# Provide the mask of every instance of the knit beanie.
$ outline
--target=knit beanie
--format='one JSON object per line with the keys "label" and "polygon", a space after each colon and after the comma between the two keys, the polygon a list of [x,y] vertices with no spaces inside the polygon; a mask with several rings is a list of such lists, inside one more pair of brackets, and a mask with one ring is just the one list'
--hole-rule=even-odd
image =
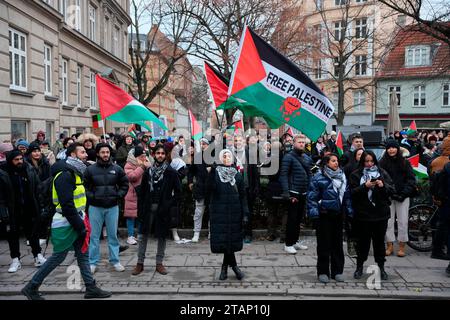
{"label": "knit beanie", "polygon": [[390,148],[395,148],[399,149],[400,147],[397,141],[393,139],[391,139],[386,142],[386,147],[385,147],[387,151]]}

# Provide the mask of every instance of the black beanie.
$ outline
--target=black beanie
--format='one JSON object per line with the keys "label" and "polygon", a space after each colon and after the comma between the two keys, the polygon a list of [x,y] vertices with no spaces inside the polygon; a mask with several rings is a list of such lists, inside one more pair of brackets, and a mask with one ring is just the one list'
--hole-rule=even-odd
{"label": "black beanie", "polygon": [[139,157],[140,155],[144,154],[144,150],[143,147],[138,145],[139,146],[135,146],[134,151],[134,155],[135,157]]}
{"label": "black beanie", "polygon": [[21,151],[17,149],[14,149],[6,153],[6,159],[8,164],[11,164],[13,159],[18,156],[23,154],[21,152]]}
{"label": "black beanie", "polygon": [[395,148],[399,149],[400,147],[397,141],[392,139],[391,139],[386,142],[386,150],[393,147],[394,148]]}
{"label": "black beanie", "polygon": [[26,153],[27,155],[31,154],[34,150],[39,150],[41,149],[38,143],[34,142],[32,142],[29,146]]}

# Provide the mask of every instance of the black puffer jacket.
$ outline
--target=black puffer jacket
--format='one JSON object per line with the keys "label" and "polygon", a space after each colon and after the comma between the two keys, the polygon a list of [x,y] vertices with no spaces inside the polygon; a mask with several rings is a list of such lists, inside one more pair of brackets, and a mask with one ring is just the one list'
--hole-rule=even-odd
{"label": "black puffer jacket", "polygon": [[0,208],[5,208],[9,211],[9,216],[13,214],[14,208],[14,203],[13,190],[11,182],[8,173],[0,169]]}
{"label": "black puffer jacket", "polygon": [[363,173],[363,169],[359,169],[353,172],[350,176],[350,184],[352,200],[352,205],[354,213],[353,218],[360,221],[375,221],[388,220],[390,217],[390,207],[391,203],[389,199],[390,195],[394,192],[394,188],[393,183],[388,173],[383,169],[379,167],[380,174],[380,178],[383,182],[384,186],[382,188],[376,187],[372,189],[372,201],[376,204],[374,205],[369,201],[368,194],[369,189],[365,185],[360,183]]}
{"label": "black puffer jacket", "polygon": [[234,186],[229,183],[222,183],[214,167],[209,173],[207,185],[207,191],[209,195],[211,239],[210,240],[211,251],[214,253],[232,253],[242,250],[243,245],[242,224],[244,216],[248,217],[249,213],[244,183],[242,175],[238,172],[235,177],[236,182]]}
{"label": "black puffer jacket", "polygon": [[416,184],[416,179],[411,165],[408,160],[404,160],[404,164],[402,165],[397,161],[393,158],[389,156],[386,151],[383,157],[379,162],[379,166],[388,172],[393,181],[395,188],[394,196],[393,200],[403,201],[404,199],[409,197],[415,192]]}
{"label": "black puffer jacket", "polygon": [[280,171],[280,181],[283,195],[285,198],[288,194],[292,197],[299,197],[300,194],[304,194],[307,191],[311,174],[310,170],[313,164],[312,160],[309,156],[304,153],[300,154],[297,150],[293,150],[284,156],[281,166]]}
{"label": "black puffer jacket", "polygon": [[105,164],[98,161],[96,164],[89,166],[86,170],[84,177],[86,191],[86,195],[88,200],[88,204],[93,206],[105,208],[110,208],[118,205],[118,200],[122,198],[127,194],[129,186],[129,181],[123,169],[119,166],[110,162]]}

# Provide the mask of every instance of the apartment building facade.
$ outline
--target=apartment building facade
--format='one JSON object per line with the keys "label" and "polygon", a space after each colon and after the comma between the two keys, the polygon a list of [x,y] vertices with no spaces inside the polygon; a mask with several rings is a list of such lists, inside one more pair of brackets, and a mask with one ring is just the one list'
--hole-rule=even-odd
{"label": "apartment building facade", "polygon": [[[53,142],[60,133],[92,132],[92,116],[99,113],[95,79],[95,74],[101,74],[126,89],[128,82],[128,74],[131,69],[128,63],[128,27],[131,23],[129,12],[129,0],[0,0],[0,140],[15,140],[19,138],[34,139],[38,130],[45,130],[47,139]],[[106,121],[106,132],[126,130],[125,124]]]}

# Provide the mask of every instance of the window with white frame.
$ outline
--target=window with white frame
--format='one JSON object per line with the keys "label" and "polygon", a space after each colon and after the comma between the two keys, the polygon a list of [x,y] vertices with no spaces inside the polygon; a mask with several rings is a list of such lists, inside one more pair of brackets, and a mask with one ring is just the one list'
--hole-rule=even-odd
{"label": "window with white frame", "polygon": [[322,10],[323,8],[323,0],[315,0],[316,8],[318,10]]}
{"label": "window with white frame", "polygon": [[339,76],[339,57],[335,57],[334,60],[334,76],[337,77]]}
{"label": "window with white frame", "polygon": [[28,122],[23,120],[11,120],[11,139],[12,141],[16,141],[21,138],[26,139],[28,138]]}
{"label": "window with white frame", "polygon": [[9,45],[10,67],[10,88],[18,90],[27,90],[27,42],[26,35],[23,33],[9,27]]}
{"label": "window with white frame", "polygon": [[421,106],[421,107],[426,105],[426,91],[425,93],[426,86],[422,85],[420,85],[414,87],[413,106]]}
{"label": "window with white frame", "polygon": [[366,0],[357,0],[354,2],[359,3],[363,3],[368,1]]}
{"label": "window with white frame", "polygon": [[67,17],[67,0],[59,0],[59,11],[64,17],[64,21],[66,21]]}
{"label": "window with white frame", "polygon": [[364,90],[354,90],[353,93],[354,103],[353,110],[357,112],[360,112],[365,110],[366,102],[366,95]]}
{"label": "window with white frame", "polygon": [[365,55],[359,55],[355,56],[355,75],[359,76],[368,74],[367,73],[367,56]]}
{"label": "window with white frame", "polygon": [[44,94],[50,96],[52,95],[52,69],[51,65],[52,59],[52,47],[48,45],[44,45]]}
{"label": "window with white frame", "polygon": [[96,8],[91,5],[89,5],[89,39],[90,39],[95,42],[96,40]]}
{"label": "window with white frame", "polygon": [[107,17],[105,17],[105,21],[104,36],[104,45],[105,49],[109,51],[111,50],[110,43],[110,37],[109,39],[110,31],[110,19]]}
{"label": "window with white frame", "polygon": [[356,19],[355,28],[355,35],[357,39],[364,38],[368,37],[367,36],[367,18],[362,18],[360,19]]}
{"label": "window with white frame", "polygon": [[321,79],[322,77],[322,64],[321,60],[317,60],[314,64],[314,75],[315,79]]}
{"label": "window with white frame", "polygon": [[119,35],[120,31],[118,27],[114,27],[113,36],[113,42],[112,51],[113,55],[114,55],[118,56],[120,51],[119,48]]}
{"label": "window with white frame", "polygon": [[79,65],[77,67],[77,93],[76,91],[77,97],[77,107],[81,107],[82,106],[81,101],[82,103],[82,75],[83,75],[82,71],[82,67],[83,66]]}
{"label": "window with white frame", "polygon": [[340,41],[345,38],[345,35],[346,25],[345,21],[338,21],[334,23],[334,37],[336,41]]}
{"label": "window with white frame", "polygon": [[405,65],[408,67],[422,66],[426,66],[430,65],[431,61],[430,56],[430,46],[424,45],[421,45],[417,46],[412,46],[406,47],[406,51],[405,54],[406,58],[405,61]]}
{"label": "window with white frame", "polygon": [[442,105],[448,107],[450,106],[450,98],[449,100],[450,92],[450,84],[448,83],[447,83],[443,85],[442,90],[443,88],[442,99]]}
{"label": "window with white frame", "polygon": [[389,93],[389,100],[387,101],[390,101],[391,94],[394,94],[395,92],[397,99],[397,106],[400,106],[401,104],[401,86],[390,86],[388,87]]}
{"label": "window with white frame", "polygon": [[95,76],[96,76],[95,72],[91,71],[90,74],[90,106],[92,109],[96,109],[97,107],[97,98],[96,85],[96,81]]}
{"label": "window with white frame", "polygon": [[345,5],[347,4],[349,0],[335,0],[335,5],[337,6],[341,5]]}
{"label": "window with white frame", "polygon": [[74,26],[76,30],[81,32],[81,0],[76,0],[75,5],[75,26]]}
{"label": "window with white frame", "polygon": [[66,106],[68,105],[68,95],[69,85],[68,78],[69,62],[68,60],[63,58],[62,61],[62,104]]}

